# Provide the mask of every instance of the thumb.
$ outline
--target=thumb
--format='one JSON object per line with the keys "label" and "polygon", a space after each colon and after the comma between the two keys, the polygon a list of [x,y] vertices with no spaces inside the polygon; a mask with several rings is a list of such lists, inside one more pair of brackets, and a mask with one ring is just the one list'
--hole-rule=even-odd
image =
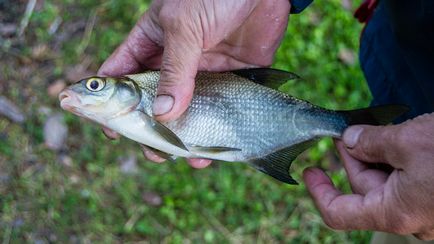
{"label": "thumb", "polygon": [[164,50],[162,60],[160,80],[157,91],[157,96],[153,105],[153,112],[159,121],[168,121],[176,119],[186,110],[190,103],[193,95],[195,78],[197,71],[202,50],[202,43],[193,36],[189,36],[186,32],[191,34],[191,31],[181,31],[179,30],[171,32],[170,30],[165,33]]}
{"label": "thumb", "polygon": [[345,131],[342,139],[350,155],[359,160],[368,163],[387,163],[392,165],[396,162],[390,162],[389,155],[396,142],[394,140],[396,133],[396,127],[392,125],[390,126],[379,126],[358,125],[347,128]]}

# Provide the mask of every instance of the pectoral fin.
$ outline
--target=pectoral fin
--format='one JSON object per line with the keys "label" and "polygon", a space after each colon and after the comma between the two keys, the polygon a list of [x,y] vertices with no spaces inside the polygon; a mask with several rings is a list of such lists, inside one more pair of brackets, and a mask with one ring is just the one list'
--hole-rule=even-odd
{"label": "pectoral fin", "polygon": [[292,162],[298,155],[314,144],[317,140],[309,140],[280,150],[261,158],[254,159],[249,161],[256,169],[264,173],[269,175],[278,180],[290,184],[299,184],[289,175],[289,169]]}
{"label": "pectoral fin", "polygon": [[143,113],[142,112],[142,117],[145,121],[151,125],[155,132],[159,134],[162,137],[169,143],[182,149],[188,151],[187,147],[184,144],[180,138],[168,128],[153,118]]}

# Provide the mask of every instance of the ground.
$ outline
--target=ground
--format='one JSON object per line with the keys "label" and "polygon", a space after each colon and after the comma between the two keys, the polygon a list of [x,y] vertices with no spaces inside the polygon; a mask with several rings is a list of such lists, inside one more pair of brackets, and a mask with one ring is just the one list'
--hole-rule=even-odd
{"label": "ground", "polygon": [[[310,165],[323,167],[338,186],[349,192],[349,186],[330,139],[323,140],[315,147],[299,157],[291,169],[293,177],[301,183],[297,186],[282,184],[244,164],[234,163],[215,163],[206,169],[194,171],[181,158],[178,163],[153,164],[144,159],[137,144],[124,138],[114,141],[107,140],[98,126],[60,110],[56,95],[65,84],[95,73],[99,66],[122,40],[148,5],[149,1],[129,0],[81,0],[77,1],[65,0],[2,0],[0,6],[0,98],[8,100],[18,108],[15,114],[25,116],[24,122],[0,116],[0,239],[5,243],[36,242],[40,243],[57,242],[87,243],[92,242],[239,242],[336,243],[367,243],[372,233],[364,231],[341,232],[329,229],[322,221],[309,196],[301,179],[302,170]],[[362,27],[351,15],[359,1],[317,1],[302,14],[291,16],[287,34],[277,54],[273,67],[295,72],[303,77],[302,81],[292,81],[281,87],[282,91],[329,109],[352,109],[369,105],[370,96],[357,60],[358,40]]]}

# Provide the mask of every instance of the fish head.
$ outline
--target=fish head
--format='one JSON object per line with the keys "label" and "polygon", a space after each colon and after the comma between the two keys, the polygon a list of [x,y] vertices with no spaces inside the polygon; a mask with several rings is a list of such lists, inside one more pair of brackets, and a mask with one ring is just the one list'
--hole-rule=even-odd
{"label": "fish head", "polygon": [[95,121],[104,125],[109,120],[115,117],[128,112],[134,110],[140,102],[140,93],[135,83],[127,78],[117,78],[93,76],[79,81],[63,90],[59,95],[60,105],[63,109],[71,112],[79,116]]}

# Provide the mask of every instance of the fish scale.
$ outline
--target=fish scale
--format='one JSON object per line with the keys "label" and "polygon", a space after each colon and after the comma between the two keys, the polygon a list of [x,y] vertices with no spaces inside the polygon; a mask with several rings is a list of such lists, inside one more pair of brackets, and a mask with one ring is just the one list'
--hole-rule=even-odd
{"label": "fish scale", "polygon": [[69,87],[59,95],[62,107],[80,116],[88,118],[129,138],[154,149],[157,154],[167,159],[171,159],[171,155],[195,158],[208,158],[216,160],[246,162],[261,171],[281,181],[292,184],[296,183],[289,174],[289,168],[293,160],[319,137],[330,136],[339,138],[343,132],[349,125],[361,123],[366,124],[387,124],[399,115],[407,111],[407,107],[394,105],[347,111],[334,111],[315,106],[274,89],[285,82],[298,76],[285,71],[263,68],[216,73],[208,72],[198,72],[193,97],[190,105],[180,117],[173,121],[161,123],[153,118],[152,107],[160,77],[159,71],[150,71],[140,74],[127,75],[119,78],[107,77],[91,77],[80,81]]}
{"label": "fish scale", "polygon": [[[242,149],[239,157],[243,159],[255,158],[259,155],[269,154],[275,151],[285,146],[308,138],[301,138],[302,135],[292,133],[290,120],[292,119],[293,110],[288,108],[288,104],[294,104],[290,97],[283,93],[267,88],[262,87],[246,79],[242,79],[232,74],[226,74],[217,81],[214,73],[201,73],[196,79],[196,88],[191,105],[183,116],[176,120],[165,125],[177,134],[186,145],[216,146]],[[305,103],[299,103],[298,106],[309,106]],[[239,93],[243,92],[242,98]],[[218,84],[223,80],[223,84]]]}

